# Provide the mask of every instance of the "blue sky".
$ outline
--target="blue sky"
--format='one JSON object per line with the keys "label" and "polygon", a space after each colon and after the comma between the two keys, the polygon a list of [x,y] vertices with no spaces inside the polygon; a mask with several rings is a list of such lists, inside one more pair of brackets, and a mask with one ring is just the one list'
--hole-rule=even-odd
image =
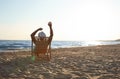
{"label": "blue sky", "polygon": [[43,27],[46,34],[49,36],[49,27],[47,26],[47,22],[52,21],[53,25],[54,35],[54,40],[110,40],[119,39],[120,37],[120,30],[119,32],[120,26],[120,0],[0,0],[0,39],[14,40],[27,39],[29,40],[30,38],[30,34],[35,30],[40,27]]}

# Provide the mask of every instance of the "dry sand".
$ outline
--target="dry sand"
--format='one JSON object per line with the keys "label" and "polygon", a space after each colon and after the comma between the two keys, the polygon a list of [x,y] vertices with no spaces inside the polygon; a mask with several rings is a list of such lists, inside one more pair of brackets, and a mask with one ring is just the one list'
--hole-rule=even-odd
{"label": "dry sand", "polygon": [[0,53],[0,79],[120,79],[120,45],[107,45],[103,46],[98,46],[84,47],[66,48],[53,49],[52,52],[52,58],[50,61],[40,60],[32,61],[31,59],[30,52],[18,52],[4,53]]}

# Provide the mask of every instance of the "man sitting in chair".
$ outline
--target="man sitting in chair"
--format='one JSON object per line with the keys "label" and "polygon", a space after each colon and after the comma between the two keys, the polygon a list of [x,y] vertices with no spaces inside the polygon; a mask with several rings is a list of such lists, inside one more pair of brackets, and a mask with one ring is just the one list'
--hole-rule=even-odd
{"label": "man sitting in chair", "polygon": [[[53,36],[52,23],[50,22],[48,22],[48,25],[50,29],[50,36],[48,37],[47,38],[44,32],[42,32],[43,29],[41,28],[39,28],[32,33],[31,36],[32,42],[35,44],[34,53],[38,58],[39,56],[39,54],[45,54],[47,51],[48,47],[52,40]],[[35,36],[38,31],[41,31],[41,32],[38,33],[38,37],[36,38]]]}

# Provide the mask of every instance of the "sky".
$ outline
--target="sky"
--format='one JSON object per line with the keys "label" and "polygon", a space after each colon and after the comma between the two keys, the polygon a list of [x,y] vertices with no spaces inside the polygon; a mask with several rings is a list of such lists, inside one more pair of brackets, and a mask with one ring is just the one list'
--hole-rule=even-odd
{"label": "sky", "polygon": [[49,36],[49,31],[48,22],[51,21],[53,25],[52,28],[53,26],[54,35],[53,40],[113,40],[120,39],[120,0],[0,0],[0,40],[30,40],[30,34],[35,30],[41,27],[42,27],[47,36]]}

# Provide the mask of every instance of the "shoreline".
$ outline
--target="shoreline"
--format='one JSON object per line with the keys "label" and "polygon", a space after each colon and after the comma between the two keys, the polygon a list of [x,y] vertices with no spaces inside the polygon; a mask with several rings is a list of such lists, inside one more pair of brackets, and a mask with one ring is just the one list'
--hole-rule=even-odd
{"label": "shoreline", "polygon": [[80,47],[64,48],[60,48],[52,49],[52,59],[49,61],[40,60],[34,61],[31,60],[31,55],[30,51],[20,51],[16,52],[0,53],[0,79],[22,79],[30,78],[35,79],[120,79],[120,57],[120,44],[116,44],[118,45],[102,45],[94,46]]}
{"label": "shoreline", "polygon": [[[50,48],[54,50],[57,49],[65,49],[68,48],[66,49],[70,48],[68,49],[75,48],[87,47],[91,47],[102,46],[109,46],[120,45],[120,44],[111,44],[107,45],[97,45],[85,46],[75,46],[65,47],[53,48],[52,47]],[[30,53],[31,49],[32,48],[29,48],[25,49],[10,49],[4,50],[0,50],[0,53],[6,53],[9,52],[7,53],[12,52],[22,52],[27,51],[25,52],[29,51]]]}

